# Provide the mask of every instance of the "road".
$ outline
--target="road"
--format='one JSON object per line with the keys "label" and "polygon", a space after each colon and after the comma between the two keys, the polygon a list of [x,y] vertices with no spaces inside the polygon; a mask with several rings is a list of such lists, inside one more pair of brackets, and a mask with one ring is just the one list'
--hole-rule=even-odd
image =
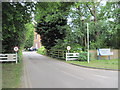
{"label": "road", "polygon": [[52,58],[37,54],[36,52],[23,52],[23,74],[21,82],[22,82],[21,87],[24,88],[118,88],[118,71],[101,70],[97,69],[92,69],[80,67],[69,64],[66,63]]}

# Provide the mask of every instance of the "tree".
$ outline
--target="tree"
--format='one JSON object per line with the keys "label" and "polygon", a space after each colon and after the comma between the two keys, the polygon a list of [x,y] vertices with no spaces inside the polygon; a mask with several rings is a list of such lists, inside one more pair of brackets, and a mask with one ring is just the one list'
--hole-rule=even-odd
{"label": "tree", "polygon": [[[42,37],[46,39],[46,41],[43,39],[42,43],[43,42],[45,46],[47,46],[51,45],[49,48],[51,47],[56,48],[56,47],[59,48],[65,47],[68,45],[73,45],[74,48],[79,47],[77,46],[82,47],[83,50],[87,50],[87,30],[87,25],[85,24],[89,23],[90,44],[90,49],[105,48],[119,48],[120,46],[118,43],[119,37],[119,13],[118,15],[119,9],[119,2],[105,2],[107,3],[103,5],[103,3],[101,2],[77,2],[69,5],[67,6],[69,7],[64,8],[64,10],[59,9],[59,8],[63,8],[66,3],[65,4],[57,3],[50,3],[52,4],[44,3],[40,3],[40,5],[38,9],[37,9],[38,11],[36,15],[38,15],[39,19],[38,23],[40,23],[38,27],[38,32],[42,35],[43,35]],[[63,38],[59,38],[55,39],[51,38],[52,36],[50,33],[49,35],[50,31],[56,32],[51,27],[51,25],[54,25],[60,16],[61,19],[61,16],[65,17],[65,19],[67,23],[66,25],[62,26],[61,25],[62,29],[64,26],[65,35]],[[50,43],[47,45],[47,41],[48,43],[49,41],[49,38],[53,39],[50,42],[52,42],[52,44]],[[90,18],[91,16],[95,18],[94,19],[91,23]],[[82,15],[83,16],[85,17],[84,21],[81,20]],[[69,27],[67,24],[68,24],[68,20],[71,20],[71,22],[69,22]],[[62,31],[58,29],[61,28],[55,29],[60,31],[57,32],[61,32]],[[42,5],[45,6],[47,6],[45,7],[42,7]],[[41,34],[43,33],[46,34],[46,35]],[[51,7],[54,6],[54,8]],[[112,19],[112,21],[109,20]],[[53,37],[55,37],[54,34]],[[39,10],[40,8],[40,12]],[[40,33],[41,31],[42,33]],[[50,34],[51,36],[49,36]]]}
{"label": "tree", "polygon": [[25,24],[26,24],[31,21],[31,12],[32,14],[34,4],[29,2],[25,3],[15,2],[3,2],[2,5],[2,20],[3,18],[2,25],[2,46],[3,52],[13,52],[13,47],[18,46],[20,50],[21,47],[25,47],[24,46],[26,35],[25,36],[26,32]]}
{"label": "tree", "polygon": [[25,49],[32,47],[33,46],[34,34],[34,27],[32,23],[28,23],[24,26],[26,26],[26,31],[27,29],[26,36],[25,44],[24,48],[27,48]]}
{"label": "tree", "polygon": [[119,22],[120,16],[119,17],[120,8],[119,10],[120,6],[120,2],[116,2],[112,3],[107,3],[107,8],[109,8],[108,11],[109,9],[108,17],[109,21],[109,25],[108,32],[106,40],[107,44],[107,46],[114,48],[118,48],[116,49],[120,48],[120,46],[119,42],[120,38],[119,39],[120,31],[119,33],[120,29],[120,24],[119,26],[120,20]]}
{"label": "tree", "polygon": [[37,27],[40,27],[38,28],[37,29],[37,33],[41,35],[41,38],[42,40],[41,39],[42,45],[44,45],[46,49],[50,49],[52,47],[56,44],[56,39],[63,39],[65,35],[65,28],[61,28],[61,27],[66,25],[67,21],[66,23],[66,20],[60,17],[57,19],[55,20],[57,21],[51,22],[47,22],[49,23],[42,21],[42,23],[39,23]]}
{"label": "tree", "polygon": [[[106,5],[102,5],[102,3],[88,2],[81,3],[76,2],[71,8],[71,10],[69,16],[71,19],[72,20],[70,24],[71,30],[68,31],[68,37],[66,37],[66,39],[71,35],[69,39],[71,42],[75,42],[77,43],[84,48],[85,51],[87,45],[86,32],[87,32],[86,29],[87,27],[86,23],[89,23],[90,42],[90,49],[103,48],[107,47],[112,48],[117,48],[119,47],[117,43],[117,38],[119,38],[115,36],[117,36],[117,29],[119,26],[117,25],[119,25],[117,20],[119,20],[118,17],[118,13],[119,11],[118,6],[119,6],[117,2],[115,3],[112,2],[108,3],[107,1]],[[89,22],[91,21],[89,20],[92,15],[94,18],[93,22]],[[81,17],[84,16],[85,18],[83,22],[81,21]],[[108,21],[111,17],[114,21]]]}
{"label": "tree", "polygon": [[[39,17],[39,21],[37,21],[38,23],[36,29],[37,27],[37,31],[35,31],[39,34],[40,34],[42,40],[41,40],[43,47],[44,45],[46,49],[51,49],[51,47],[55,46],[57,42],[56,40],[61,39],[63,39],[65,37],[65,33],[66,29],[65,27],[67,24],[67,15],[68,15],[67,11],[70,6],[73,3],[57,3],[59,2],[53,3],[54,2],[47,3],[43,2],[45,3],[38,3],[37,8],[37,12],[35,12],[39,15],[36,17]],[[38,10],[40,9],[41,11],[39,12]]]}

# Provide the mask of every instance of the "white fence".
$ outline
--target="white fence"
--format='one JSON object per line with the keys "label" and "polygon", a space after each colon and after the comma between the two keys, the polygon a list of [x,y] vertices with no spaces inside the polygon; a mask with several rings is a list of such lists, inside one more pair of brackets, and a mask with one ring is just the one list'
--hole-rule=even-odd
{"label": "white fence", "polygon": [[0,54],[0,62],[3,62],[14,61],[17,63],[17,53],[15,54]]}
{"label": "white fence", "polygon": [[79,53],[66,53],[66,61],[71,60],[77,60],[79,56]]}

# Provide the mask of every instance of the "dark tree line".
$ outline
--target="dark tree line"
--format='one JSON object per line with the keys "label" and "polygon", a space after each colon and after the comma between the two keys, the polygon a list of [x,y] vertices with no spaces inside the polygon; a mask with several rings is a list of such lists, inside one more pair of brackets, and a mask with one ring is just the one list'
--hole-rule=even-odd
{"label": "dark tree line", "polygon": [[13,2],[9,3],[11,2],[3,2],[2,5],[2,51],[5,52],[14,52],[13,49],[16,46],[20,47],[18,48],[20,49],[24,47],[24,44],[26,39],[26,35],[28,31],[25,26],[25,24],[29,23],[30,21],[31,23],[31,12],[34,10],[32,9],[34,4],[29,2],[25,3]]}

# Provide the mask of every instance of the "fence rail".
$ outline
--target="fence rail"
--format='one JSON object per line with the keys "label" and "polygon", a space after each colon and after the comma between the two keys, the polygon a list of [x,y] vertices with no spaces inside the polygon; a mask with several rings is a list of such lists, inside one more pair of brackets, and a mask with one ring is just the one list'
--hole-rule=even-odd
{"label": "fence rail", "polygon": [[66,53],[66,61],[71,60],[77,60],[79,56],[79,53]]}
{"label": "fence rail", "polygon": [[0,62],[3,62],[14,61],[17,63],[17,53],[15,54],[0,54]]}
{"label": "fence rail", "polygon": [[[68,60],[77,60],[78,56],[79,58],[79,53],[67,53],[67,50],[59,50],[53,49],[55,50],[49,50],[47,51],[47,55],[54,58],[62,59],[67,61]],[[71,56],[71,54],[72,54],[72,55]]]}
{"label": "fence rail", "polygon": [[48,50],[47,53],[47,55],[54,58],[63,59],[65,60],[66,56],[66,50]]}

